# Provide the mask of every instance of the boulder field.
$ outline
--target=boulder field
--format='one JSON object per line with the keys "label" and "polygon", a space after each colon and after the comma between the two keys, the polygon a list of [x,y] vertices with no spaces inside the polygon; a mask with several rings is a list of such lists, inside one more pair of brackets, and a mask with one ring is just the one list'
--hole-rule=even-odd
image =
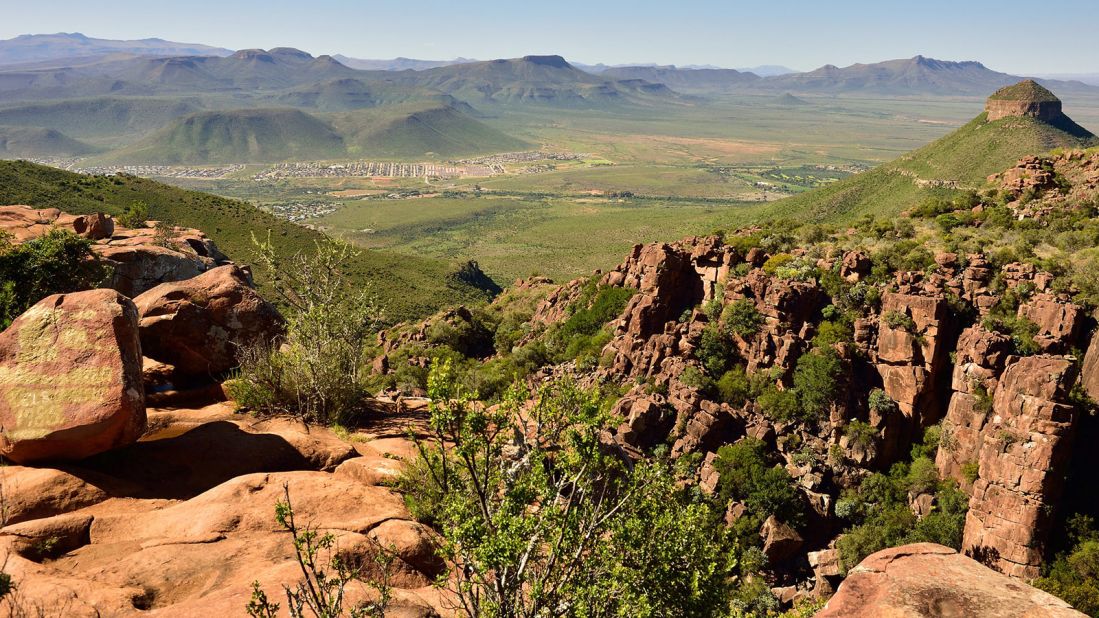
{"label": "boulder field", "polygon": [[[1030,591],[1022,582],[1037,577],[1060,513],[1061,499],[1076,456],[1096,438],[1094,424],[1082,420],[1074,390],[1099,398],[1099,336],[1088,337],[1095,320],[1064,291],[1052,286],[1053,276],[1030,264],[1014,262],[995,268],[984,254],[936,254],[934,269],[896,272],[887,283],[866,283],[880,292],[879,304],[866,303],[852,327],[852,339],[831,345],[844,370],[835,379],[838,395],[817,423],[775,419],[754,400],[732,405],[696,384],[704,369],[698,355],[707,329],[716,319],[707,307],[751,306],[756,321],[749,332],[732,332],[730,357],[742,363],[749,375],[766,375],[782,388],[789,388],[799,359],[812,349],[831,297],[818,281],[778,275],[770,268],[772,256],[757,247],[746,250],[714,236],[638,246],[614,270],[557,286],[544,280],[517,283],[513,289],[542,289],[542,300],[534,306],[530,340],[566,321],[597,281],[600,288],[628,288],[634,292],[622,312],[605,326],[611,335],[593,367],[578,371],[572,362],[539,371],[534,380],[567,374],[587,385],[617,384],[625,391],[613,408],[620,422],[614,439],[630,453],[668,444],[673,457],[695,455],[701,463],[697,480],[702,491],[714,493],[721,480],[713,464],[718,447],[748,438],[760,439],[778,454],[809,509],[806,527],[797,531],[771,517],[760,531],[775,576],[772,591],[781,600],[829,596],[843,578],[837,542],[845,524],[836,511],[837,501],[869,475],[904,459],[927,428],[939,424],[942,436],[932,457],[940,478],[955,480],[970,500],[962,541],[963,553],[1016,580],[994,579]],[[403,345],[428,345],[433,321],[470,322],[469,312],[451,311],[415,327],[383,336],[375,372],[399,372]],[[1009,336],[987,328],[985,319],[1009,291],[1020,294],[1017,317],[1033,325],[1033,350],[1021,356]],[[857,249],[816,261],[816,267],[856,287],[871,277],[871,259]],[[909,495],[912,511],[919,519],[937,510],[934,494]],[[744,506],[733,502],[725,518],[736,521]],[[872,434],[858,438],[847,429],[856,422]],[[887,405],[868,405],[874,391],[884,394]],[[800,260],[806,251],[795,249],[786,260]],[[423,351],[406,362],[423,363]],[[471,333],[475,324],[456,327]]]}

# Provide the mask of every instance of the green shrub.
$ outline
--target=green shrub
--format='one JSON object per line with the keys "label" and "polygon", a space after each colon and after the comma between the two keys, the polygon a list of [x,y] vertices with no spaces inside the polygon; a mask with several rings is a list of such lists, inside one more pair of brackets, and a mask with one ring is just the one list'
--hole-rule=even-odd
{"label": "green shrub", "polygon": [[745,338],[751,337],[757,333],[765,320],[758,310],[754,302],[746,298],[735,301],[726,306],[721,315],[721,320],[731,332]]}
{"label": "green shrub", "polygon": [[868,407],[872,410],[880,414],[887,414],[897,410],[897,403],[887,395],[883,389],[876,388],[871,390],[868,397]]}
{"label": "green shrub", "polygon": [[891,310],[884,313],[882,317],[884,323],[890,328],[903,331],[914,334],[916,331],[916,325],[913,319],[905,313],[899,311]]}
{"label": "green shrub", "polygon": [[0,234],[0,329],[7,328],[14,319],[43,298],[52,294],[77,292],[97,287],[105,281],[110,272],[102,263],[96,260],[89,240],[66,230],[54,229],[42,236],[17,245],[12,243],[10,236]]}
{"label": "green shrub", "polygon": [[[837,501],[836,514],[852,523],[837,543],[844,569],[849,569],[872,553],[888,547],[917,542],[932,542],[959,549],[969,500],[953,481],[939,481],[934,463],[927,453],[932,451],[930,445],[938,442],[939,434],[929,431],[923,442],[913,448],[912,463],[902,462],[893,465],[887,474],[875,473],[864,479],[857,490],[846,492],[841,500]],[[908,505],[909,494],[932,493],[935,499],[935,507],[931,513],[922,518],[917,518]]]}
{"label": "green shrub", "polygon": [[852,420],[844,429],[844,435],[848,437],[850,443],[864,449],[870,449],[875,443],[878,436],[878,430],[868,423],[858,420]]}
{"label": "green shrub", "polygon": [[1035,581],[1033,585],[1066,601],[1076,609],[1091,616],[1099,616],[1099,534],[1091,517],[1078,514],[1070,518],[1068,526],[1069,540],[1072,545],[1069,551],[1061,553],[1044,569],[1043,576]]}
{"label": "green shrub", "polygon": [[757,398],[757,402],[764,416],[775,421],[789,421],[799,418],[801,410],[797,394],[790,390],[780,390],[772,385],[762,391]]}
{"label": "green shrub", "polygon": [[828,412],[829,406],[837,400],[842,391],[841,379],[844,372],[844,365],[833,349],[822,349],[805,354],[798,360],[793,379],[794,387],[798,396],[801,418],[807,420],[820,418]]}
{"label": "green shrub", "polygon": [[710,376],[721,376],[729,366],[735,354],[735,347],[726,332],[719,323],[710,323],[705,326],[700,336],[699,345],[695,353],[696,356],[706,369]]}
{"label": "green shrub", "polygon": [[799,527],[805,523],[805,507],[800,494],[788,472],[780,465],[773,463],[768,459],[767,446],[760,440],[753,438],[745,438],[736,443],[719,448],[713,467],[719,474],[719,487],[718,494],[722,501],[734,500],[743,503],[748,511],[737,523],[737,530],[754,534],[766,519],[772,515],[791,526]]}
{"label": "green shrub", "polygon": [[774,275],[778,269],[794,261],[795,257],[787,253],[779,253],[768,258],[761,268],[768,274]]}
{"label": "green shrub", "polygon": [[345,243],[334,241],[318,244],[313,254],[299,254],[288,262],[281,260],[269,241],[258,244],[258,264],[270,271],[279,285],[276,289],[287,311],[286,333],[282,341],[263,342],[241,350],[240,376],[230,386],[235,401],[262,414],[290,414],[306,422],[353,426],[369,392],[369,372],[365,352],[381,323],[381,313],[364,290],[354,290],[342,270],[357,252]]}
{"label": "green shrub", "polygon": [[751,382],[745,372],[744,368],[737,366],[727,371],[717,380],[716,389],[721,400],[735,407],[742,406],[752,394]]}
{"label": "green shrub", "polygon": [[[441,536],[440,555],[445,559],[458,601],[474,616],[515,615],[520,607],[525,615],[556,614],[562,608],[576,607],[562,615],[705,617],[727,615],[735,565],[731,534],[716,522],[719,515],[708,502],[684,487],[671,464],[660,456],[628,467],[600,441],[611,421],[606,400],[565,380],[544,385],[535,396],[516,386],[497,407],[478,406],[464,395],[451,362],[435,364],[429,379],[431,444],[420,451],[427,460],[415,482],[404,485],[420,504],[432,503],[432,517]],[[529,423],[519,430],[520,409]]]}
{"label": "green shrub", "polygon": [[120,226],[128,228],[144,228],[149,218],[149,206],[143,201],[135,201],[130,204],[122,213],[117,216],[116,221]]}

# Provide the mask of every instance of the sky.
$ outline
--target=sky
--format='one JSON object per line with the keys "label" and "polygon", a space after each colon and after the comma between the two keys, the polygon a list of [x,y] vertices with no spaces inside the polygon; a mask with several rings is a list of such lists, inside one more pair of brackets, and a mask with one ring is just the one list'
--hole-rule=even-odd
{"label": "sky", "polygon": [[994,69],[1016,74],[1099,73],[1099,0],[1062,0],[1037,4],[1031,0],[769,0],[661,0],[553,0],[549,1],[409,0],[249,0],[123,1],[49,0],[9,4],[0,23],[0,39],[31,33],[80,32],[93,37],[127,39],[152,37],[238,49],[292,46],[317,55],[325,53],[364,58],[508,58],[531,54],[560,54],[573,61],[594,64],[648,63],[742,67],[774,63],[805,71],[826,64],[845,65],[921,55],[947,60],[979,60]]}

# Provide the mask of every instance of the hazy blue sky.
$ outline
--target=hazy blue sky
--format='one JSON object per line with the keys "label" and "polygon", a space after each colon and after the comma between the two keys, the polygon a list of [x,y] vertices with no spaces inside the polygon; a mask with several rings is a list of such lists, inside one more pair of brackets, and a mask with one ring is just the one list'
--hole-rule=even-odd
{"label": "hazy blue sky", "polygon": [[923,54],[946,60],[978,59],[993,68],[1014,73],[1099,72],[1099,0],[930,0],[902,2],[894,0],[772,0],[768,1],[634,0],[479,1],[475,0],[358,1],[342,0],[191,0],[167,2],[159,0],[90,1],[86,0],[42,0],[7,4],[0,26],[0,39],[26,33],[79,32],[103,38],[158,37],[234,48],[292,46],[314,53],[337,53],[366,58],[412,57],[437,59],[461,56],[483,59],[556,52],[570,59],[590,63],[650,62],[734,66],[781,64],[808,70],[827,63],[843,65]]}

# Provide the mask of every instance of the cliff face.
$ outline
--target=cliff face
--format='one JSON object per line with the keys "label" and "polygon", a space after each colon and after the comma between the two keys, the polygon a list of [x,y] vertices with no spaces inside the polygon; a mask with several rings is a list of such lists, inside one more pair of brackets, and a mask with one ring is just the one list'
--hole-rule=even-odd
{"label": "cliff face", "polygon": [[990,100],[985,104],[989,122],[1012,116],[1027,116],[1050,122],[1058,119],[1063,116],[1061,101],[1050,102],[1028,101]]}

